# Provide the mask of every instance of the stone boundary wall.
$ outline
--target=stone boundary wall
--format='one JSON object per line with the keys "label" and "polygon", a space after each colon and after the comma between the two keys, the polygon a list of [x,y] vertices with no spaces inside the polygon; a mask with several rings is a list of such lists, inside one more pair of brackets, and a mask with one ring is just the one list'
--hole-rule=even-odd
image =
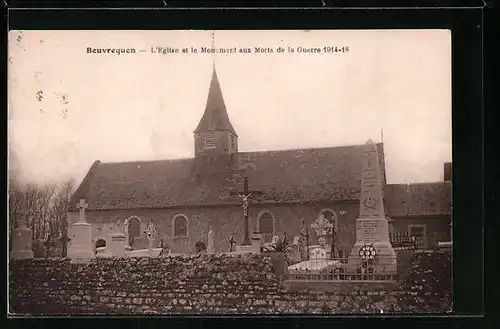
{"label": "stone boundary wall", "polygon": [[[446,292],[433,291],[432,278],[434,268],[418,272],[416,277],[409,275],[397,291],[371,291],[351,290],[347,294],[315,292],[286,292],[276,274],[270,257],[261,254],[232,256],[222,255],[200,255],[196,257],[140,258],[126,258],[122,259],[104,258],[93,259],[89,264],[72,264],[69,259],[29,260],[9,261],[9,303],[10,313],[35,315],[48,314],[57,315],[76,314],[219,314],[224,313],[255,314],[318,313],[377,313],[408,312],[439,312],[451,308],[451,299]],[[432,264],[443,264],[442,258]],[[416,268],[423,259],[416,259]],[[426,283],[424,287],[420,286],[423,278]],[[432,309],[425,305],[434,305]]]}

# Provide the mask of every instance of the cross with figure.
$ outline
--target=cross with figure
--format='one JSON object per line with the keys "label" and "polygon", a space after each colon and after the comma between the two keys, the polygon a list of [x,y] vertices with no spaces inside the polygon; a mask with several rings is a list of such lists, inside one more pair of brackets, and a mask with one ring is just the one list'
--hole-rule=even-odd
{"label": "cross with figure", "polygon": [[249,234],[249,228],[248,213],[250,201],[252,196],[256,196],[264,194],[263,192],[258,190],[250,190],[248,186],[248,179],[246,176],[244,179],[244,188],[242,192],[230,192],[230,195],[237,196],[241,197],[243,211],[244,223],[244,237],[242,245],[251,245]]}
{"label": "cross with figure", "polygon": [[85,223],[85,210],[88,206],[84,198],[81,198],[78,204],[77,203],[77,208],[79,208],[79,222],[81,223]]}

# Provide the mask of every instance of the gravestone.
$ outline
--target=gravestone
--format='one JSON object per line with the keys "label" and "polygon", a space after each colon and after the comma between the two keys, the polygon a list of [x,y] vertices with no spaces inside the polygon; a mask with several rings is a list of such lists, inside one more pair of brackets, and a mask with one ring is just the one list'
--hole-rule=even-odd
{"label": "gravestone", "polygon": [[92,243],[91,224],[87,223],[85,219],[85,210],[88,206],[84,199],[80,199],[80,201],[77,205],[77,208],[79,208],[79,220],[71,226],[72,236],[71,240],[71,244],[68,249],[68,257],[74,262],[87,262],[94,256]]}
{"label": "gravestone", "polygon": [[279,236],[273,236],[272,239],[271,244],[278,244],[279,242]]}
{"label": "gravestone", "polygon": [[30,259],[34,258],[34,253],[32,249],[32,231],[27,227],[26,218],[25,219],[26,214],[22,211],[21,216],[22,216],[20,220],[18,220],[18,228],[13,229],[12,244],[12,249],[10,253],[10,259]]}
{"label": "gravestone", "polygon": [[128,240],[127,235],[123,231],[122,225],[118,220],[114,228],[114,232],[110,235],[111,241],[109,253],[112,257],[122,258],[127,256],[127,252]]}
{"label": "gravestone", "polygon": [[360,252],[364,246],[373,246],[376,254],[374,260],[374,270],[379,273],[395,274],[397,270],[396,254],[390,243],[389,234],[389,224],[384,212],[382,185],[381,171],[377,147],[370,139],[365,145],[363,162],[362,167],[362,178],[360,198],[360,215],[356,222],[356,242],[348,258],[348,263],[346,267],[349,271],[355,271],[362,266],[363,262]]}
{"label": "gravestone", "polygon": [[214,234],[212,230],[211,226],[210,226],[208,234],[208,240],[207,253],[209,254],[213,254],[215,253],[214,242]]}
{"label": "gravestone", "polygon": [[253,253],[257,253],[257,254],[261,252],[262,242],[263,239],[262,234],[258,233],[259,232],[254,232],[251,239],[252,249]]}

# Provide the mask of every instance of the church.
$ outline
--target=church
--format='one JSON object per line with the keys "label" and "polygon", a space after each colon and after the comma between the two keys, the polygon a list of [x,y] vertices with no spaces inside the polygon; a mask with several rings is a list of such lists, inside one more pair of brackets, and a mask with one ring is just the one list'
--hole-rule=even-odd
{"label": "church", "polygon": [[[252,195],[248,210],[249,232],[260,232],[267,243],[276,235],[299,236],[304,227],[308,228],[311,241],[317,241],[314,230],[310,229],[311,224],[322,215],[334,225],[334,246],[337,255],[347,257],[356,240],[356,220],[359,215],[359,204],[364,145],[257,152],[239,152],[238,143],[239,137],[230,120],[219,81],[214,67],[209,87],[205,111],[194,133],[194,158],[146,161],[106,163],[95,161],[75,192],[69,206],[68,219],[70,225],[78,220],[77,204],[82,197],[87,202],[86,219],[91,225],[93,246],[105,246],[117,222],[127,222],[126,233],[133,249],[147,248],[148,243],[144,231],[151,221],[158,232],[156,244],[165,243],[174,253],[194,253],[197,241],[207,244],[207,235],[211,227],[215,238],[215,252],[229,252],[231,236],[240,244],[244,237],[244,227],[242,200],[236,193],[243,190],[244,179],[247,178],[249,190],[260,191]],[[452,208],[451,193],[451,163],[444,164],[444,181],[409,184],[386,184],[383,143],[376,144],[379,158],[386,216],[389,220],[391,232],[421,236],[419,242],[424,250],[434,248],[438,241],[450,241]]]}

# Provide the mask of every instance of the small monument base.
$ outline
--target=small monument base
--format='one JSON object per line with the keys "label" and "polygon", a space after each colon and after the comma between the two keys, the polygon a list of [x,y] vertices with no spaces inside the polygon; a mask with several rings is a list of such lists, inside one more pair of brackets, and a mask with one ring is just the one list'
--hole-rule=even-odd
{"label": "small monument base", "polygon": [[68,249],[68,258],[70,258],[72,262],[79,263],[86,263],[90,261],[94,254],[91,246],[84,245],[80,245],[78,246],[70,246],[72,247]]}
{"label": "small monument base", "polygon": [[111,245],[110,252],[114,258],[115,257],[121,258],[126,257],[126,246],[128,246],[127,241],[127,236],[123,233],[115,233],[111,235]]}
{"label": "small monument base", "polygon": [[254,253],[254,247],[251,245],[238,245],[240,246],[236,246],[236,253],[239,254]]}
{"label": "small monument base", "polygon": [[33,259],[34,257],[34,252],[31,250],[12,250],[10,253],[10,258],[13,259],[21,260],[28,259]]}
{"label": "small monument base", "polygon": [[[374,243],[372,245],[376,251],[376,255],[373,261],[373,265],[369,266],[374,269],[375,273],[386,274],[397,274],[397,258],[396,253],[390,244],[391,243]],[[361,268],[364,260],[359,254],[360,250],[365,245],[356,243],[354,246],[348,259],[348,263],[344,267],[347,272],[354,273],[360,268]]]}
{"label": "small monument base", "polygon": [[383,218],[365,218],[357,219],[357,240],[348,258],[348,263],[345,267],[348,272],[355,273],[363,264],[363,259],[360,254],[360,250],[365,246],[372,246],[375,251],[375,255],[372,255],[373,259],[371,262],[370,266],[376,273],[397,274],[397,264],[396,253],[390,244],[389,237],[388,223],[387,219],[382,217]]}

